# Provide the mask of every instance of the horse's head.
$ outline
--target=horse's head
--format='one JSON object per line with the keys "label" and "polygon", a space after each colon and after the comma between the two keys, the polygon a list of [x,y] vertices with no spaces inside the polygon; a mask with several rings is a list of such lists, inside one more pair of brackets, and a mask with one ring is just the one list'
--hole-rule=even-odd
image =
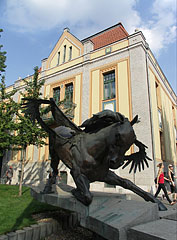
{"label": "horse's head", "polygon": [[134,142],[136,138],[136,136],[132,126],[130,122],[129,122],[127,118],[126,121],[122,124],[120,124],[116,123],[112,125],[111,134],[110,138],[112,139],[110,142],[109,149],[108,158],[110,162],[110,168],[111,168],[115,169],[119,167],[123,164],[124,156],[127,151],[131,146]]}

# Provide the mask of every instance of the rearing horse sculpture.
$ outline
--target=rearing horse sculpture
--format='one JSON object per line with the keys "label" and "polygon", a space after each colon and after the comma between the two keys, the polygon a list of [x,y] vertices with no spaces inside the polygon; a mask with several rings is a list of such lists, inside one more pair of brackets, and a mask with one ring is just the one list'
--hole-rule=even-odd
{"label": "rearing horse sculpture", "polygon": [[[98,181],[113,185],[117,185],[132,191],[146,200],[151,202],[158,203],[159,210],[167,210],[163,204],[151,194],[143,190],[127,179],[122,178],[109,169],[116,169],[123,165],[123,168],[132,163],[129,173],[134,169],[134,173],[139,167],[139,171],[144,170],[144,164],[148,167],[148,160],[152,160],[146,156],[145,145],[136,139],[136,136],[132,126],[137,122],[138,118],[137,116],[130,122],[129,120],[119,113],[106,110],[94,115],[92,118],[87,120],[79,127],[67,118],[62,111],[58,108],[53,99],[48,100],[38,99],[24,99],[26,102],[24,107],[26,114],[30,115],[33,122],[37,119],[40,124],[49,135],[49,150],[51,158],[51,166],[53,170],[53,178],[49,180],[43,192],[44,193],[50,192],[52,183],[55,183],[56,176],[58,175],[58,166],[60,159],[70,170],[70,172],[76,185],[76,189],[72,190],[72,194],[81,202],[85,205],[89,205],[92,201],[92,193],[89,191],[90,183]],[[50,104],[53,117],[59,127],[52,129],[44,122],[40,116],[39,108],[40,104]],[[133,143],[139,148],[139,151],[128,156],[124,155]]]}

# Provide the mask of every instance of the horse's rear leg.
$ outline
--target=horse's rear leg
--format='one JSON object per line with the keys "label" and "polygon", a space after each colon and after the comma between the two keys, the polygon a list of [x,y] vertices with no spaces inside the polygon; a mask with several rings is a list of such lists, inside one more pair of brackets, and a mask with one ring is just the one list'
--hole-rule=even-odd
{"label": "horse's rear leg", "polygon": [[89,190],[90,186],[90,183],[88,179],[85,175],[80,173],[80,169],[79,168],[75,168],[71,170],[71,174],[77,187],[77,188],[72,190],[72,194],[81,202],[85,205],[88,206],[92,201],[93,196],[92,195]]}
{"label": "horse's rear leg", "polygon": [[103,181],[107,183],[108,184],[112,185],[116,185],[120,186],[124,188],[132,191],[141,197],[146,201],[150,201],[156,203],[158,203],[159,209],[159,210],[163,211],[168,209],[157,199],[151,194],[143,190],[130,181],[130,180],[122,178],[118,176],[113,172],[109,170],[108,174],[107,175],[104,179]]}

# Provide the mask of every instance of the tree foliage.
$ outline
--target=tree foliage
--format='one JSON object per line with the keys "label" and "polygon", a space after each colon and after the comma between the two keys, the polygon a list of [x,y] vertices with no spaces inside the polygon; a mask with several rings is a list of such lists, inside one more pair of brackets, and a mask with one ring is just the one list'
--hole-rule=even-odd
{"label": "tree foliage", "polygon": [[[16,113],[19,106],[13,99],[12,97],[15,93],[16,91],[14,90],[9,93],[6,90],[5,77],[4,73],[5,73],[6,64],[5,66],[6,56],[6,52],[1,50],[3,46],[4,45],[0,45],[0,156],[2,157],[6,150],[11,148],[10,147],[15,143],[15,137],[13,133],[17,126],[14,120],[15,114]],[[0,33],[4,30],[0,29]]]}
{"label": "tree foliage", "polygon": [[44,85],[44,81],[42,81],[38,80],[38,67],[34,67],[34,74],[32,78],[28,79],[30,78],[24,79],[25,87],[24,92],[21,92],[22,99],[21,100],[21,108],[19,112],[18,110],[17,117],[17,122],[18,126],[16,139],[18,143],[22,150],[22,155],[21,174],[19,186],[19,196],[23,195],[22,194],[22,184],[24,172],[24,168],[26,161],[26,150],[27,146],[32,145],[30,144],[40,146],[47,144],[45,143],[45,139],[47,136],[47,134],[35,120],[34,124],[32,123],[30,117],[24,114],[23,111],[22,106],[24,102],[24,98],[30,98],[37,99],[42,95],[41,90],[40,92],[42,86]]}
{"label": "tree foliage", "polygon": [[[18,127],[17,134],[18,144],[24,148],[25,147],[31,144],[40,146],[44,144],[45,144],[44,138],[48,137],[47,136],[46,132],[41,128],[37,122],[36,121],[33,125],[29,117],[29,116],[23,114],[23,110],[22,107],[21,108],[21,112],[17,114],[18,120]],[[21,106],[24,102],[23,98],[32,98],[39,99],[39,98],[42,94],[40,90],[43,85],[44,85],[44,81],[39,81],[38,78],[38,67],[34,67],[34,74],[31,80],[28,79],[24,79],[25,87],[24,92],[21,92],[22,99],[21,100]]]}

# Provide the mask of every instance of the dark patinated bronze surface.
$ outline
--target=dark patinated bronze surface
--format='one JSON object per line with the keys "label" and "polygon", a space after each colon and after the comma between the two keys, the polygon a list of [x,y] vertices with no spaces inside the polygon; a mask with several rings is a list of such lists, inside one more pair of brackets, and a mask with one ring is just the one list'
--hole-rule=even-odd
{"label": "dark patinated bronze surface", "polygon": [[[120,113],[109,110],[105,110],[97,114],[93,115],[93,117],[87,120],[79,127],[66,117],[64,113],[58,108],[53,99],[48,100],[38,99],[25,99],[26,101],[24,108],[26,113],[30,115],[32,122],[36,119],[49,135],[49,150],[51,158],[51,166],[53,170],[52,176],[48,181],[44,189],[43,193],[47,193],[51,192],[52,187],[58,174],[58,166],[60,159],[70,170],[70,171],[77,188],[72,190],[72,194],[81,202],[85,205],[89,205],[92,201],[92,195],[89,190],[91,182],[98,181],[113,185],[117,185],[132,191],[146,200],[151,202],[158,203],[160,210],[166,210],[166,207],[150,193],[144,191],[129,180],[116,175],[111,169],[116,169],[122,166],[124,168],[131,164],[130,171],[143,170],[145,165],[148,167],[148,160],[152,160],[147,155],[145,149],[147,148],[144,144],[137,140],[135,133],[132,126],[138,121],[137,115],[131,122]],[[40,104],[50,104],[53,117],[58,127],[52,129],[44,122],[40,116],[39,108]],[[134,143],[139,149],[139,151],[130,155],[124,155]]]}

